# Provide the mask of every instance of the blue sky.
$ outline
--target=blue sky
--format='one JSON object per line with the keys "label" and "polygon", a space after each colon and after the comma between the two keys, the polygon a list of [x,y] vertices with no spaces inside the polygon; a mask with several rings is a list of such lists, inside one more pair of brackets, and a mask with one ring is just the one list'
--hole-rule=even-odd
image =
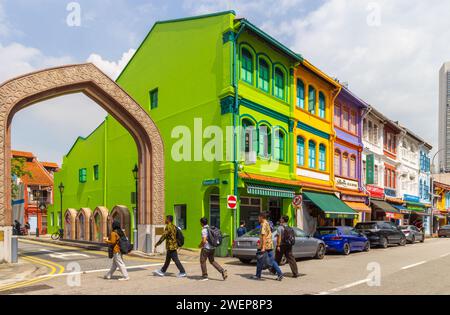
{"label": "blue sky", "polygon": [[[443,62],[450,59],[450,19],[437,19],[444,12],[450,12],[450,3],[415,0],[323,0],[248,0],[244,1],[204,0],[145,1],[141,0],[78,0],[81,10],[81,27],[69,27],[66,22],[68,12],[65,7],[72,1],[56,0],[0,0],[0,58],[4,66],[0,67],[0,81],[40,68],[64,64],[90,61],[95,63],[113,78],[118,74],[152,26],[157,21],[232,9],[304,56],[331,76],[347,81],[354,92],[393,119],[398,120],[434,145],[437,143],[437,116],[438,70]],[[53,160],[59,163],[78,135],[87,136],[102,120],[106,114],[83,96],[67,96],[43,103],[18,113],[14,120],[13,133],[13,146],[18,149],[35,151],[42,160]],[[39,137],[35,136],[34,130],[39,130]],[[30,142],[30,131],[34,136]]]}

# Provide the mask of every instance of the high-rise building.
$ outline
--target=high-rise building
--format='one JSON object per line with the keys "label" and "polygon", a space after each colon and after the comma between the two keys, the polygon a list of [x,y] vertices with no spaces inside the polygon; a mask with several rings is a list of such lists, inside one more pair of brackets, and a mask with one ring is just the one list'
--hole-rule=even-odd
{"label": "high-rise building", "polygon": [[439,77],[439,158],[438,171],[450,172],[450,61],[443,64],[440,70]]}

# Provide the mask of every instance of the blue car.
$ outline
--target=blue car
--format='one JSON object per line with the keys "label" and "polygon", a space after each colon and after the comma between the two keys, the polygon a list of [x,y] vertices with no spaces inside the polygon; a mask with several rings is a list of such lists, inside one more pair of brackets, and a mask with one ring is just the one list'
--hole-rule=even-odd
{"label": "blue car", "polygon": [[358,251],[366,251],[366,252],[370,250],[370,243],[368,239],[364,234],[357,232],[354,228],[345,226],[340,226],[336,227],[318,227],[314,237],[321,240],[325,242],[327,251],[332,252],[338,252],[348,256],[351,252]]}

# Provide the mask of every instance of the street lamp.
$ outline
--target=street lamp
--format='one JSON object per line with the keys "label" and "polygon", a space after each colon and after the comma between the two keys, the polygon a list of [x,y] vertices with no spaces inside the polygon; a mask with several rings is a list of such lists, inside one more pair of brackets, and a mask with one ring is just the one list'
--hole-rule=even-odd
{"label": "street lamp", "polygon": [[135,199],[134,218],[134,250],[138,250],[138,224],[139,220],[138,201],[138,183],[139,169],[137,163],[132,171],[135,182]]}
{"label": "street lamp", "polygon": [[37,222],[36,233],[36,237],[39,237],[39,204],[40,192],[38,189],[35,193],[36,203],[36,214]]}
{"label": "street lamp", "polygon": [[60,230],[59,230],[61,237],[61,239],[64,234],[63,223],[63,195],[65,186],[64,186],[62,182],[61,182],[58,188],[59,188],[60,196],[60,227],[59,225]]}
{"label": "street lamp", "polygon": [[[430,231],[431,237],[433,236],[434,224],[434,213],[433,215],[434,209],[434,200],[435,196],[434,191],[434,182],[433,169],[431,169],[431,179],[431,204],[430,223]],[[434,162],[435,159],[438,154],[445,149],[439,149],[434,155],[432,159],[432,168],[434,168],[435,167]],[[440,174],[440,171],[438,167],[438,171]]]}

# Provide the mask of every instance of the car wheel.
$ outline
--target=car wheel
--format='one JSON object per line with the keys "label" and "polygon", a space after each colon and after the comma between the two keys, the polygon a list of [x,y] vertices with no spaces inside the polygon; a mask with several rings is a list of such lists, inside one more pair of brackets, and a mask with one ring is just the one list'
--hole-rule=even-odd
{"label": "car wheel", "polygon": [[412,237],[411,244],[414,244],[416,241],[414,234]]}
{"label": "car wheel", "polygon": [[386,249],[388,246],[388,241],[386,237],[381,237],[380,240],[380,247]]}
{"label": "car wheel", "polygon": [[349,255],[351,251],[350,245],[347,243],[345,243],[343,247],[343,254],[345,255]]}
{"label": "car wheel", "polygon": [[239,258],[240,261],[245,264],[250,264],[252,260],[253,259],[247,259]]}
{"label": "car wheel", "polygon": [[402,238],[399,243],[400,246],[405,246],[407,242],[406,237],[404,238]]}
{"label": "car wheel", "polygon": [[323,259],[325,255],[325,250],[326,252],[325,246],[322,244],[320,244],[317,250],[315,257],[317,259]]}
{"label": "car wheel", "polygon": [[364,251],[365,252],[369,252],[370,250],[370,243],[368,240],[365,244],[363,252]]}

